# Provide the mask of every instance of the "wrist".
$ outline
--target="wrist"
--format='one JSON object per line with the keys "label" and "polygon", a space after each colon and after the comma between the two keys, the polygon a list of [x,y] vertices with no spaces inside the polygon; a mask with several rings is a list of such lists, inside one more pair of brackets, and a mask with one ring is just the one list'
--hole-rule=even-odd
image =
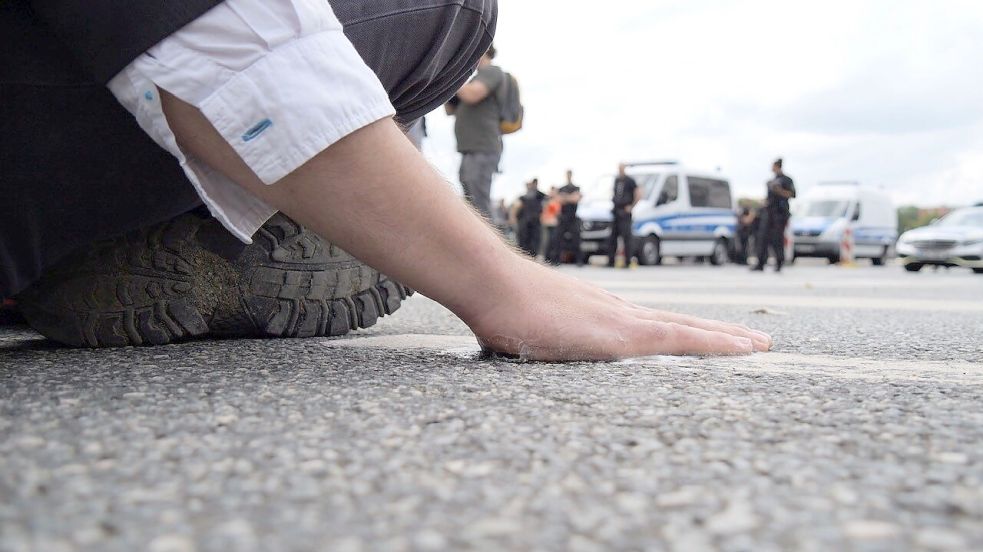
{"label": "wrist", "polygon": [[515,252],[496,236],[494,247],[478,248],[472,249],[477,254],[469,255],[458,263],[453,285],[447,287],[445,295],[440,302],[474,330],[491,312],[508,304],[522,290],[524,279],[523,274],[528,274],[529,267],[536,267],[535,262]]}

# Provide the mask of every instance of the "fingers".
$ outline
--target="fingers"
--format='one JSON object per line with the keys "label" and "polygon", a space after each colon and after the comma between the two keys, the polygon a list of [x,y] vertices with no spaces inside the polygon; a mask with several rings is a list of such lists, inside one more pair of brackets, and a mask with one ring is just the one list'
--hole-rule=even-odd
{"label": "fingers", "polygon": [[665,322],[670,322],[710,331],[726,333],[735,336],[751,339],[754,344],[755,351],[764,352],[770,350],[773,344],[772,338],[766,333],[751,329],[742,325],[722,322],[714,320],[705,319],[693,316],[661,311],[652,310],[639,307],[640,311],[636,314],[646,319]]}
{"label": "fingers", "polygon": [[669,355],[747,355],[754,352],[755,344],[751,339],[722,332],[712,331],[675,323],[640,320],[631,339],[628,354],[632,356],[640,356],[664,354]]}

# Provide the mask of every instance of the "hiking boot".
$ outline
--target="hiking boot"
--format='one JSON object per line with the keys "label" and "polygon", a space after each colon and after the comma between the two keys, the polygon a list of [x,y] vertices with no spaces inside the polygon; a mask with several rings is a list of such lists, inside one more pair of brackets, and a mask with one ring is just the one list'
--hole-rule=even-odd
{"label": "hiking boot", "polygon": [[100,347],[167,344],[203,337],[299,337],[336,336],[374,325],[381,316],[394,313],[412,292],[279,213],[258,230],[250,246],[240,243],[208,214],[194,212],[111,240],[102,241],[59,263],[17,298],[20,311],[32,327],[50,339],[72,346]]}

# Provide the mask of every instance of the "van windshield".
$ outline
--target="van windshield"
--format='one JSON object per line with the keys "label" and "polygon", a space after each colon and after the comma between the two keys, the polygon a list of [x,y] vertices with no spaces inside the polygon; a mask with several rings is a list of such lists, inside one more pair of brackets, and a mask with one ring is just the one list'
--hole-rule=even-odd
{"label": "van windshield", "polygon": [[801,216],[812,217],[838,218],[847,216],[850,205],[850,201],[823,200],[825,201],[816,201],[806,204],[800,212]]}

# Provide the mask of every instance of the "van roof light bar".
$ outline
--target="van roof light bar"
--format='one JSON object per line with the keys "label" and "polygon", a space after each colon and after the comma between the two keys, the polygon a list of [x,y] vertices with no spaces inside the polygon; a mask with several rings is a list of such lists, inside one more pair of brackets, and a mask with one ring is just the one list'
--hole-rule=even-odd
{"label": "van roof light bar", "polygon": [[657,165],[660,166],[675,166],[681,164],[676,160],[657,160],[655,161],[651,161],[629,162],[624,163],[626,167],[649,166]]}

